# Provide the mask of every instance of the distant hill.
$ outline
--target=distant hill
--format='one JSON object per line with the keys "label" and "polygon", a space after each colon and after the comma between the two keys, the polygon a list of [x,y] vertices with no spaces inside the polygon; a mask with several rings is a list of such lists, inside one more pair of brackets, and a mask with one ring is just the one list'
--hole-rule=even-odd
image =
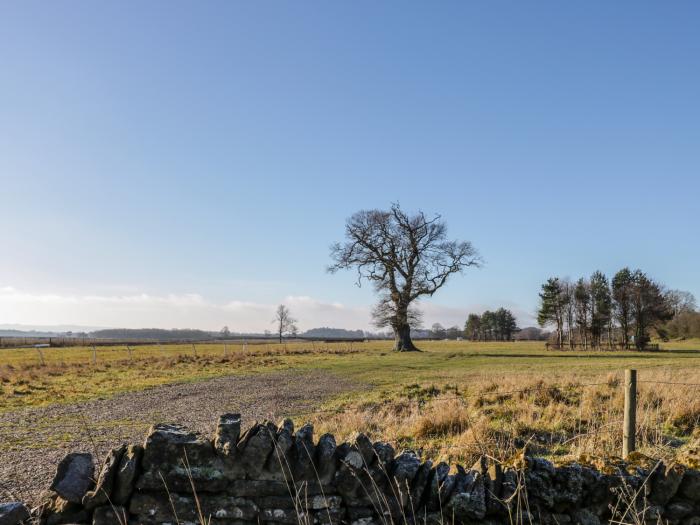
{"label": "distant hill", "polygon": [[322,328],[315,328],[308,330],[301,335],[302,337],[317,338],[341,339],[345,338],[350,339],[356,339],[365,338],[365,333],[361,330],[349,330],[338,328],[320,327]]}
{"label": "distant hill", "polygon": [[522,329],[517,332],[513,335],[514,340],[547,340],[550,334],[550,332],[541,329],[537,327],[527,327]]}
{"label": "distant hill", "polygon": [[51,337],[71,335],[84,334],[97,330],[103,329],[106,327],[98,326],[64,325],[35,325],[13,324],[0,324],[0,336],[7,337]]}
{"label": "distant hill", "polygon": [[0,337],[7,337],[30,338],[40,338],[51,337],[64,336],[64,333],[33,330],[23,331],[25,330],[0,329]]}

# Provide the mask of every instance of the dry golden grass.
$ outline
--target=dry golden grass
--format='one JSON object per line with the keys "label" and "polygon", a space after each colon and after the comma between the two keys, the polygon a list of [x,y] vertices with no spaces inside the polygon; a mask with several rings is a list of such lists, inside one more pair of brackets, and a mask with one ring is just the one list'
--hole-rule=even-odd
{"label": "dry golden grass", "polygon": [[348,344],[330,346],[276,345],[267,344],[249,345],[228,345],[224,354],[222,345],[197,345],[196,352],[191,345],[171,345],[134,347],[130,356],[125,346],[98,347],[94,364],[92,348],[53,348],[44,350],[45,364],[41,364],[34,349],[0,350],[0,411],[35,406],[44,406],[52,403],[82,401],[126,391],[138,390],[169,383],[205,380],[219,376],[285,368],[287,364],[308,361],[319,355],[330,358],[351,354],[357,351]]}
{"label": "dry golden grass", "polygon": [[[484,453],[504,461],[525,445],[534,452],[560,460],[611,457],[619,456],[622,448],[622,427],[624,396],[621,374],[610,373],[581,381],[574,376],[560,376],[555,384],[531,377],[509,376],[472,381],[464,390],[456,390],[454,386],[412,385],[399,394],[369,402],[349,404],[332,411],[315,414],[312,418],[321,432],[332,432],[345,439],[360,428],[377,439],[387,439],[404,448],[420,448],[431,457],[446,461],[470,463]],[[668,459],[677,458],[685,451],[685,445],[700,438],[700,399],[696,394],[697,386],[665,383],[700,383],[700,370],[671,374],[667,371],[645,371],[640,377],[638,401],[638,450],[650,456]]]}

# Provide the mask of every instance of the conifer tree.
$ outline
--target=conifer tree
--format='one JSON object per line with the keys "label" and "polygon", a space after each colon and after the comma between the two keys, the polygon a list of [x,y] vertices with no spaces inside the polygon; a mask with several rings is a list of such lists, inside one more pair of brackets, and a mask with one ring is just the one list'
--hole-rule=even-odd
{"label": "conifer tree", "polygon": [[558,347],[561,347],[563,340],[563,326],[566,298],[559,278],[554,277],[549,279],[542,286],[540,294],[540,307],[538,313],[538,323],[543,327],[548,324],[553,324],[556,326]]}

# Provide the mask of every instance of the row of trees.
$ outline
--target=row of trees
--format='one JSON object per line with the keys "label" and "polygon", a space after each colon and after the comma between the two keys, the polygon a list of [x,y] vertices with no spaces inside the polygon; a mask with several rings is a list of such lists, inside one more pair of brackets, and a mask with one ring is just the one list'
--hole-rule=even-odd
{"label": "row of trees", "polygon": [[473,341],[509,341],[513,339],[513,334],[519,330],[516,320],[511,311],[504,308],[500,308],[493,312],[487,310],[482,315],[474,314],[469,314],[464,330],[465,337]]}
{"label": "row of trees", "polygon": [[[444,339],[454,340],[462,338],[475,341],[508,341],[513,339],[515,334],[520,331],[515,318],[511,311],[500,307],[497,311],[486,311],[482,314],[469,314],[463,329],[458,326],[445,327],[440,323],[434,323],[428,330],[421,330],[419,326],[414,326],[417,338]],[[529,338],[538,339],[540,329],[535,329],[538,334],[529,334]]]}
{"label": "row of trees", "polygon": [[559,346],[580,344],[595,347],[606,345],[611,347],[618,343],[626,348],[632,343],[640,349],[648,344],[652,331],[658,331],[668,322],[681,313],[694,310],[695,302],[691,294],[675,290],[668,290],[641,271],[623,268],[610,280],[600,271],[594,272],[589,279],[582,278],[574,282],[556,277],[550,278],[542,285],[538,318],[540,326],[551,325],[555,327],[556,342]]}

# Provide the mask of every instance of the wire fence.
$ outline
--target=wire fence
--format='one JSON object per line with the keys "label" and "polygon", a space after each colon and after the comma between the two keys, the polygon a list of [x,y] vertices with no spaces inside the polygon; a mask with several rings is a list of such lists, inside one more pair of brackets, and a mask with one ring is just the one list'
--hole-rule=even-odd
{"label": "wire fence", "polygon": [[[634,401],[630,402],[630,387],[618,376],[605,381],[585,383],[545,383],[530,385],[524,388],[499,390],[486,390],[449,394],[442,393],[437,397],[399,399],[402,405],[412,406],[412,410],[419,418],[444,417],[435,415],[436,407],[445,403],[458,403],[455,412],[461,408],[471,408],[478,413],[479,409],[491,410],[495,404],[505,405],[512,401],[512,396],[522,396],[521,403],[533,403],[531,397],[537,392],[552,396],[552,404],[558,403],[557,397],[564,397],[564,403],[572,403],[566,396],[575,392],[580,394],[589,389],[599,389],[598,411],[594,414],[583,414],[581,410],[571,410],[563,420],[558,433],[549,433],[547,440],[549,445],[565,446],[575,442],[607,435],[616,450],[607,449],[604,453],[624,456],[635,450],[637,442],[648,449],[672,448],[681,444],[682,440],[678,439],[678,429],[667,428],[674,416],[662,410],[677,401],[689,406],[682,407],[685,411],[680,419],[685,418],[686,433],[690,434],[700,426],[700,401],[693,391],[671,396],[647,386],[698,388],[700,383],[656,380],[648,379],[632,385]],[[341,406],[332,408],[311,410],[299,415],[318,419],[323,416],[344,415],[356,408]],[[393,403],[391,399],[376,404],[371,410],[364,409],[367,419],[372,420],[373,412],[380,414],[373,419],[384,417],[383,409]],[[460,441],[460,445],[503,441],[482,439],[474,443]],[[534,431],[529,439],[536,439],[538,432]],[[637,401],[641,393],[647,395],[641,401]],[[508,423],[519,423],[513,420]]]}
{"label": "wire fence", "polygon": [[356,341],[336,342],[314,341],[297,342],[238,341],[234,342],[214,342],[160,343],[138,344],[123,343],[107,345],[88,345],[77,347],[48,347],[41,345],[24,348],[0,348],[0,365],[28,368],[42,366],[94,365],[108,363],[147,361],[166,358],[174,359],[192,357],[223,358],[244,358],[248,356],[264,354],[283,354],[291,353],[298,354],[321,353],[351,353],[359,351],[361,347]]}
{"label": "wire fence", "polygon": [[[464,433],[478,426],[475,420],[479,415],[515,404],[525,408],[535,406],[543,418],[550,405],[562,410],[559,427],[545,432],[540,428],[522,428],[517,411],[513,409],[510,419],[501,420],[503,430],[483,433],[471,432],[468,437],[442,445],[449,455],[484,454],[503,456],[525,446],[533,446],[554,455],[573,450],[621,456],[625,437],[624,424],[629,416],[623,403],[628,389],[621,370],[602,380],[584,382],[572,380],[549,382],[534,375],[527,376],[534,383],[521,387],[496,388],[486,382],[477,382],[435,390],[401,391],[368,404],[351,401],[331,407],[315,407],[313,402],[299,402],[291,412],[297,425],[309,420],[325,428],[341,428],[345,417],[356,413],[359,417],[350,421],[366,421],[374,437],[402,444],[406,436],[398,432],[382,435],[382,419],[393,413],[411,420],[415,425],[446,417],[465,418],[458,431]],[[42,456],[45,451],[14,437],[17,426],[32,425],[33,439],[43,440],[47,448],[61,452],[48,455],[54,463],[61,454],[71,450],[86,449],[100,456],[120,442],[140,442],[149,423],[137,417],[107,427],[100,417],[77,404],[71,418],[44,418],[37,427],[37,419],[0,421],[0,478],[4,483],[0,491],[9,494],[8,483],[15,494],[32,493],[37,483],[22,467],[1,460],[19,452],[21,457]],[[633,434],[637,439],[637,444],[649,451],[665,454],[683,444],[676,429],[668,429],[669,421],[676,417],[670,413],[670,404],[679,403],[687,438],[700,424],[700,399],[695,395],[700,382],[673,380],[658,377],[664,373],[671,376],[677,369],[643,371],[635,386],[635,422]],[[76,363],[93,365],[109,361],[110,351],[122,361],[152,358],[162,351],[165,357],[188,355],[199,358],[209,356],[230,357],[237,353],[255,354],[270,351],[279,352],[283,345],[249,347],[242,343],[235,345],[190,345],[164,350],[156,345],[145,352],[143,347],[85,349]],[[355,351],[352,343],[317,344],[313,351]],[[275,420],[290,414],[280,414],[272,407],[264,416]],[[214,421],[199,421],[199,429],[213,430]],[[583,412],[584,395],[590,395],[591,412]],[[43,365],[38,356],[32,366],[48,366],[52,362],[44,356]],[[435,437],[429,434],[422,437],[429,443]],[[420,439],[416,438],[411,443],[421,445]],[[267,392],[268,397],[274,398],[275,393]]]}

